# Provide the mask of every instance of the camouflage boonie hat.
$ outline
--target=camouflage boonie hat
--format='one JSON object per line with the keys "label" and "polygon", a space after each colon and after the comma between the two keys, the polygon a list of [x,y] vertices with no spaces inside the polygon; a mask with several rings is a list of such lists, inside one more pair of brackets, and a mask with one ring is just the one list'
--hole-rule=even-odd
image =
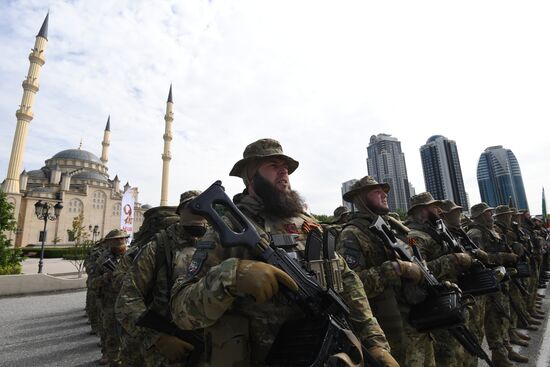
{"label": "camouflage boonie hat", "polygon": [[445,214],[449,213],[454,210],[458,209],[462,209],[464,207],[455,204],[452,200],[443,200],[441,205],[440,206],[442,210]]}
{"label": "camouflage boonie hat", "polygon": [[391,187],[386,183],[379,183],[371,176],[365,176],[358,181],[353,184],[350,188],[350,190],[343,195],[343,199],[348,202],[352,202],[354,197],[361,192],[364,191],[375,190],[373,189],[382,188],[387,194]]}
{"label": "camouflage boonie hat", "polygon": [[508,205],[500,205],[495,208],[495,212],[494,214],[495,216],[507,214],[514,214],[515,212],[513,209],[512,211]]}
{"label": "camouflage boonie hat", "polygon": [[478,217],[487,211],[495,209],[493,208],[488,206],[486,203],[483,202],[472,206],[471,211],[471,218],[473,219]]}
{"label": "camouflage boonie hat", "polygon": [[277,140],[271,139],[260,139],[248,145],[243,152],[243,159],[236,162],[230,172],[230,176],[234,176],[244,178],[243,171],[248,164],[252,162],[257,162],[267,158],[279,158],[285,160],[288,166],[288,174],[292,173],[297,169],[299,162],[284,154],[281,144]]}
{"label": "camouflage boonie hat", "polygon": [[129,234],[126,232],[122,230],[118,229],[113,229],[106,235],[102,242],[103,243],[112,247],[117,247],[124,246],[126,245],[117,241],[110,241],[112,240],[122,238],[128,238]]}
{"label": "camouflage boonie hat", "polygon": [[351,213],[351,212],[347,207],[343,206],[339,206],[334,210],[333,215],[334,219],[332,220],[335,222],[339,221],[343,215]]}
{"label": "camouflage boonie hat", "polygon": [[435,205],[441,206],[443,202],[440,200],[435,200],[430,192],[424,192],[417,195],[414,195],[411,199],[411,206],[408,211],[408,213],[412,213],[410,212],[415,208],[422,206],[427,206],[433,204],[437,204]]}
{"label": "camouflage boonie hat", "polygon": [[180,195],[180,202],[175,212],[179,215],[181,210],[191,201],[203,192],[199,190],[190,190],[185,192]]}

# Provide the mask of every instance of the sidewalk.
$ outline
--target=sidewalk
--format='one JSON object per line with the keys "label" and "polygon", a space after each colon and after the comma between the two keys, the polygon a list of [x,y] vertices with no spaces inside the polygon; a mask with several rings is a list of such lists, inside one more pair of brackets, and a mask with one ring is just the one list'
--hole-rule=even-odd
{"label": "sidewalk", "polygon": [[[62,277],[66,279],[78,279],[77,269],[70,261],[59,258],[48,258],[43,260],[43,273],[54,276]],[[38,274],[38,267],[39,259],[34,258],[30,258],[22,261],[22,274]],[[83,276],[85,276],[85,272],[83,270]]]}

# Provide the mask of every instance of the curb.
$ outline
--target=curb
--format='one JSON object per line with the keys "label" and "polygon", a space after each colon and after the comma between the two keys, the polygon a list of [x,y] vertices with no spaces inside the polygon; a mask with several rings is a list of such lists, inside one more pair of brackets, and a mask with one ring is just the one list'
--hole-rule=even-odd
{"label": "curb", "polygon": [[6,296],[23,295],[39,293],[53,292],[71,290],[76,290],[86,288],[86,284],[87,276],[85,275],[78,279],[66,279],[44,274],[23,274],[21,275],[6,275],[0,276],[0,297]]}

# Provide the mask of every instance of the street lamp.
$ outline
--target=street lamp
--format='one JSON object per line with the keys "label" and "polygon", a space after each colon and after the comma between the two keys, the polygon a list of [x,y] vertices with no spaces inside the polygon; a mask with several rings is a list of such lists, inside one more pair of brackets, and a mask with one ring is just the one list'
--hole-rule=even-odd
{"label": "street lamp", "polygon": [[35,213],[38,219],[44,221],[44,226],[42,238],[41,249],[41,253],[39,262],[38,273],[42,273],[44,253],[44,249],[46,233],[46,229],[48,220],[54,221],[58,218],[63,207],[63,205],[59,202],[53,206],[51,203],[45,202],[43,203],[40,199],[35,205]]}
{"label": "street lamp", "polygon": [[92,225],[89,225],[89,231],[92,232],[92,242],[95,243],[95,238],[99,233],[99,227],[100,226],[96,225],[92,227]]}

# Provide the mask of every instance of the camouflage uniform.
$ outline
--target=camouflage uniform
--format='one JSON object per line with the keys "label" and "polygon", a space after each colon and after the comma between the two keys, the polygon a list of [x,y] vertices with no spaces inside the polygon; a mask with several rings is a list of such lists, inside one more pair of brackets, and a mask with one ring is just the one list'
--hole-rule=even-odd
{"label": "camouflage uniform", "polygon": [[[486,334],[487,342],[492,353],[492,361],[497,366],[505,366],[512,365],[508,357],[508,348],[511,348],[508,332],[510,328],[510,306],[503,292],[486,296],[484,316],[484,330]],[[498,265],[503,265],[502,254],[508,252],[501,240],[500,235],[493,229],[476,222],[475,220],[485,212],[491,210],[485,203],[477,204],[472,207],[472,217],[474,218],[474,223],[470,225],[467,234],[476,245],[488,253],[491,261]],[[508,284],[502,283],[500,288],[509,288]],[[476,335],[481,340],[483,335]]]}
{"label": "camouflage uniform", "polygon": [[[163,206],[149,209],[144,214],[144,221],[139,231],[135,235],[131,245],[128,251],[122,259],[114,274],[114,285],[118,292],[117,302],[120,297],[122,286],[131,271],[134,260],[143,247],[149,243],[154,238],[155,234],[175,223],[179,222],[179,217],[176,213],[176,206],[168,207]],[[131,335],[124,326],[123,319],[120,313],[120,303],[115,304],[115,315],[122,327],[120,362],[124,366],[138,367],[144,365],[144,354],[142,350],[142,339],[140,335]]]}
{"label": "camouflage uniform", "polygon": [[[301,319],[305,316],[300,308],[280,293],[276,293],[271,299],[261,304],[255,303],[252,297],[246,297],[237,290],[238,284],[237,275],[240,262],[256,257],[243,247],[223,248],[216,232],[210,231],[201,242],[203,246],[195,252],[186,276],[178,278],[172,291],[171,308],[173,320],[182,329],[193,330],[205,328],[206,340],[212,342],[212,348],[207,348],[206,361],[213,365],[262,366],[281,326],[286,322]],[[342,297],[350,309],[349,322],[365,347],[375,349],[382,355],[388,355],[389,346],[381,329],[372,313],[360,279],[347,265],[342,258],[338,257],[343,286]],[[262,234],[279,234],[297,238],[295,245],[283,249],[298,260],[303,258],[306,237],[311,228],[320,227],[314,218],[304,213],[288,218],[274,217],[265,212],[263,202],[255,196],[243,195],[238,206]],[[235,164],[229,175],[241,177],[248,186],[253,175],[248,173],[255,168],[259,161],[266,159],[285,160],[285,174],[290,175],[298,166],[298,162],[283,154],[280,143],[272,139],[262,139],[247,146],[242,159]]]}
{"label": "camouflage uniform", "polygon": [[[110,247],[104,250],[98,258],[96,262],[97,276],[92,283],[94,288],[99,291],[102,313],[102,327],[103,331],[101,335],[102,338],[101,343],[107,357],[111,366],[117,366],[119,363],[120,341],[120,335],[121,331],[114,314],[114,307],[118,291],[115,288],[113,282],[113,271],[102,265],[109,259],[114,263],[118,265],[122,257],[122,253],[117,253]],[[104,239],[113,241],[119,238],[129,237],[124,232],[117,230],[112,230]]]}
{"label": "camouflage uniform", "polygon": [[101,243],[98,243],[89,253],[84,262],[84,266],[87,274],[87,278],[86,282],[87,286],[86,301],[86,312],[90,321],[91,327],[93,333],[98,333],[100,329],[99,325],[100,321],[100,316],[97,301],[98,295],[96,290],[92,288],[91,284],[97,273],[96,264],[97,259],[103,250]]}
{"label": "camouflage uniform", "polygon": [[[407,221],[407,225],[411,230],[408,235],[409,244],[417,246],[423,258],[427,263],[428,267],[438,280],[455,282],[458,275],[464,270],[457,262],[450,248],[438,235],[435,228],[430,223],[418,223],[412,219]],[[463,366],[466,353],[460,343],[445,330],[433,330],[435,358],[438,366],[445,366],[450,367],[459,366]]]}
{"label": "camouflage uniform", "polygon": [[[388,249],[379,237],[368,228],[379,217],[367,208],[361,208],[345,226],[339,237],[337,247],[338,251],[346,261],[349,267],[356,272],[362,281],[374,315],[383,329],[391,348],[392,354],[400,365],[414,367],[435,366],[432,341],[428,333],[418,333],[408,322],[410,306],[401,292],[406,282],[408,287],[414,287],[410,281],[404,280],[397,273],[392,262],[396,262],[396,256],[394,252]],[[388,184],[379,184],[369,176],[359,181],[344,197],[345,201],[350,201],[363,190],[371,189],[378,186],[382,187]],[[384,220],[402,239],[406,239],[408,228],[388,216],[381,216]]]}

